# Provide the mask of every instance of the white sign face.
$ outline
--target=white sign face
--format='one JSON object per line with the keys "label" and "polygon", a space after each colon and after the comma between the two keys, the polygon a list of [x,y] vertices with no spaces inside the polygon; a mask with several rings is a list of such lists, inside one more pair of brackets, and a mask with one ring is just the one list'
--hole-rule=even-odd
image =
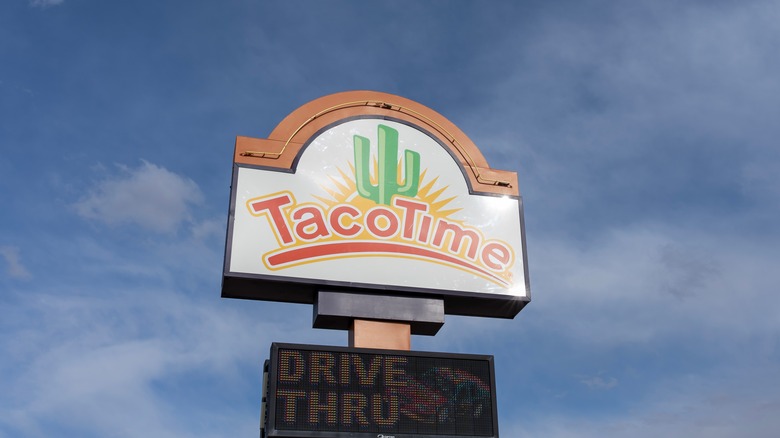
{"label": "white sign face", "polygon": [[245,277],[260,276],[264,278],[353,287],[500,295],[527,299],[520,202],[518,198],[470,194],[462,169],[446,149],[426,133],[412,126],[384,119],[365,118],[345,121],[321,132],[302,150],[294,174],[238,166],[234,190],[234,215],[227,256],[226,273]]}

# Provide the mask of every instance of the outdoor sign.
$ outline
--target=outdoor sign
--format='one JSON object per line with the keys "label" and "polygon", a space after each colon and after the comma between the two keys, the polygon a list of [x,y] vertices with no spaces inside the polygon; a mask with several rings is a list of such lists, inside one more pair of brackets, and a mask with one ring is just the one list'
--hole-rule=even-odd
{"label": "outdoor sign", "polygon": [[530,299],[521,201],[515,173],[491,170],[475,145],[450,122],[424,106],[397,96],[373,92],[352,92],[333,95],[310,102],[286,118],[268,139],[237,138],[222,292],[225,297],[313,303],[317,292],[323,288],[364,293],[388,292],[444,297],[446,313],[502,317],[514,317]]}
{"label": "outdoor sign", "polygon": [[498,437],[493,356],[325,347],[274,343],[271,348],[265,437],[351,437],[356,438],[445,437]]}

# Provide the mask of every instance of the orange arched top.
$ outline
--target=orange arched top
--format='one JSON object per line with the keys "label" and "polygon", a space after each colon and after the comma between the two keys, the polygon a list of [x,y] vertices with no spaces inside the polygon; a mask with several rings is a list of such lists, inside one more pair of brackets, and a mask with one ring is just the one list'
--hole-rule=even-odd
{"label": "orange arched top", "polygon": [[469,185],[474,193],[480,193],[519,196],[518,181],[516,172],[490,169],[483,155],[472,141],[454,124],[437,112],[419,103],[396,95],[373,91],[348,91],[324,96],[304,104],[282,120],[265,140],[238,136],[233,159],[235,163],[287,170],[291,170],[302,147],[321,129],[336,123],[340,120],[363,116],[387,117],[407,122],[423,129],[432,135],[451,152],[469,179]]}

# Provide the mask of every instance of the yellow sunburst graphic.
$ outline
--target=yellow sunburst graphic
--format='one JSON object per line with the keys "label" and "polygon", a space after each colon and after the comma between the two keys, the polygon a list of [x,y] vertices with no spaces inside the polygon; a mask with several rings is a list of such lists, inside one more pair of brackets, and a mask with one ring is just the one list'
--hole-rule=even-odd
{"label": "yellow sunburst graphic", "polygon": [[[438,177],[428,178],[428,169],[423,169],[413,183],[419,187],[413,197],[397,195],[380,203],[359,194],[355,164],[348,163],[349,171],[337,167],[337,174],[328,176],[329,182],[319,186],[328,196],[311,195],[316,202],[297,203],[292,192],[284,191],[248,200],[247,207],[253,216],[266,217],[280,248],[263,254],[263,262],[269,270],[278,270],[317,262],[354,257],[385,257],[421,260],[457,269],[479,276],[504,287],[511,287],[515,254],[511,246],[500,240],[487,238],[481,230],[453,217],[463,209],[450,205],[458,196],[445,197],[448,185],[437,187]],[[366,183],[378,187],[377,164],[374,160],[373,174],[368,176]],[[401,174],[399,161],[397,174]]]}
{"label": "yellow sunburst graphic", "polygon": [[[319,186],[328,196],[310,195],[319,202],[296,203],[291,192],[280,192],[270,196],[248,200],[246,205],[254,216],[266,216],[275,233],[280,248],[263,255],[264,264],[270,271],[317,262],[354,257],[388,257],[420,260],[453,268],[479,276],[507,288],[513,283],[511,267],[514,263],[514,252],[511,246],[500,240],[486,238],[481,230],[453,217],[463,209],[450,206],[457,196],[446,197],[447,185],[436,187],[440,177],[428,178],[428,169],[422,170],[416,183],[419,187],[414,197],[395,195],[387,205],[361,196],[358,190],[354,163],[348,163],[348,170],[337,168],[337,175],[328,175],[329,182]],[[378,185],[376,159],[368,183]],[[397,174],[401,174],[399,161]]]}
{"label": "yellow sunburst graphic", "polygon": [[[376,206],[375,201],[358,196],[355,175],[354,165],[349,163],[349,174],[338,167],[339,177],[329,176],[332,186],[320,186],[331,197],[313,196],[318,200],[322,202],[329,208],[344,203],[349,203],[357,208],[363,213]],[[447,219],[463,209],[458,208],[446,209],[445,207],[456,198],[455,196],[443,199],[439,199],[450,186],[444,186],[432,191],[438,180],[438,176],[427,181],[427,168],[420,172],[420,187],[415,197],[430,207],[428,213],[435,218]],[[378,184],[377,173],[378,162],[374,159],[373,166],[373,172],[370,178],[372,184]],[[398,174],[402,174],[400,161],[398,167]]]}

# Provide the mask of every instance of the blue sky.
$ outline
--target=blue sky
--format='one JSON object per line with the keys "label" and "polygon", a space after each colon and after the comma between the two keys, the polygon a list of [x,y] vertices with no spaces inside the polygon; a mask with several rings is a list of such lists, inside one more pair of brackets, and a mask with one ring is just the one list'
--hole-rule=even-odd
{"label": "blue sky", "polygon": [[774,437],[780,429],[780,145],[780,4],[775,1],[403,1],[395,2],[6,0],[0,6],[0,358],[0,437],[218,437],[257,436],[262,363],[273,341],[346,346],[346,333],[311,328],[311,306],[220,299],[220,285],[234,136],[266,137],[283,116],[312,99],[339,91],[366,89],[401,95],[433,108],[458,125],[480,148],[493,167],[518,172],[524,203],[533,302],[512,321],[449,316],[437,337],[413,337],[413,349],[495,355],[501,437]]}

